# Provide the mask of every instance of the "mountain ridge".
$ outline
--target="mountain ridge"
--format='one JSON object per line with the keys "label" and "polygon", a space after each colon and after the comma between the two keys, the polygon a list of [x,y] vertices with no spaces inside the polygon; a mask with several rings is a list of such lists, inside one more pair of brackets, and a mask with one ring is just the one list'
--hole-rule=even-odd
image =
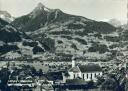
{"label": "mountain ridge", "polygon": [[6,11],[0,11],[0,18],[1,18],[6,21],[10,23],[13,21],[14,21],[15,18],[12,16],[11,15],[11,14]]}
{"label": "mountain ridge", "polygon": [[[39,3],[37,7],[35,7],[35,9],[33,11],[26,15],[18,18],[13,22],[12,23],[13,25],[20,29],[23,28],[23,30],[29,31],[33,31],[38,29],[46,25],[47,26],[49,24],[56,22],[64,22],[71,19],[75,18],[75,16],[73,15],[67,14],[63,12],[59,9],[49,9],[50,12],[48,12],[45,10],[43,9],[46,8],[45,6]],[[80,16],[76,17],[79,19],[80,18],[78,17],[83,18],[88,21],[92,21],[91,20]],[[32,27],[31,29],[27,28],[32,25],[36,27]],[[32,22],[36,22],[37,23],[35,23]],[[33,24],[32,24],[30,23],[34,23]]]}
{"label": "mountain ridge", "polygon": [[[44,47],[45,51],[44,53],[40,54],[42,58],[43,59],[47,60],[60,61],[67,60],[67,61],[71,60],[71,56],[76,55],[83,59],[84,60],[86,59],[96,61],[108,61],[113,60],[113,59],[116,55],[116,48],[118,47],[120,39],[119,34],[117,31],[117,28],[110,24],[105,22],[97,21],[93,20],[80,16],[78,16],[67,14],[62,11],[58,9],[49,9],[44,6],[45,5],[39,4],[38,4],[36,8],[31,12],[30,13],[23,16],[17,18],[11,23],[18,31],[25,32],[31,39],[39,42],[42,47]],[[51,55],[48,57],[46,56]]]}
{"label": "mountain ridge", "polygon": [[[31,38],[27,36],[24,32],[18,31],[17,29],[7,22],[0,18],[0,59],[1,57],[5,59],[5,60],[9,59],[9,60],[11,59],[12,60],[20,58],[20,59],[25,57],[25,59],[24,60],[31,56],[31,57],[39,53],[39,52],[43,52],[42,53],[46,50],[41,46],[40,46],[41,44],[37,41],[32,40]],[[27,57],[24,56],[27,55]]]}

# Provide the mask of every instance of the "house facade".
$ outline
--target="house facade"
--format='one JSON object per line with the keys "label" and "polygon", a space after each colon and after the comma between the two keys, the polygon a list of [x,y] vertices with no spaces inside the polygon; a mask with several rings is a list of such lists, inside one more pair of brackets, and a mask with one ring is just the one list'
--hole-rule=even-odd
{"label": "house facade", "polygon": [[69,76],[64,79],[75,79],[79,77],[80,78],[86,81],[91,81],[92,79],[95,83],[97,80],[97,76],[102,76],[102,68],[97,64],[89,64],[85,65],[75,66],[75,61],[72,61],[72,68],[68,70],[68,72]]}

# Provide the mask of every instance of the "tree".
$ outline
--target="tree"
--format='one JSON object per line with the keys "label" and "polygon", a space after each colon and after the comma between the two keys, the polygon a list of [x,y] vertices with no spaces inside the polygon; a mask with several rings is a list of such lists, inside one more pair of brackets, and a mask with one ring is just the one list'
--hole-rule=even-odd
{"label": "tree", "polygon": [[92,79],[91,81],[89,81],[87,85],[89,89],[90,88],[93,88],[94,87],[94,83]]}
{"label": "tree", "polygon": [[97,80],[96,86],[97,84],[97,86],[102,84],[105,80],[103,77],[99,77],[98,75]]}
{"label": "tree", "polygon": [[43,73],[42,69],[39,69],[38,74],[40,76],[44,75],[43,74]]}
{"label": "tree", "polygon": [[125,69],[121,68],[123,69],[119,70],[116,69],[116,71],[109,74],[108,75],[108,79],[104,79],[106,80],[102,83],[101,88],[104,89],[116,91],[125,91],[126,80],[125,76],[126,74],[125,73]]}
{"label": "tree", "polygon": [[31,67],[32,74],[35,75],[36,75],[37,72],[35,68],[33,67]]}
{"label": "tree", "polygon": [[6,91],[7,83],[9,78],[10,72],[9,73],[8,69],[4,68],[0,71],[0,78],[1,82],[0,83],[0,88],[2,91]]}

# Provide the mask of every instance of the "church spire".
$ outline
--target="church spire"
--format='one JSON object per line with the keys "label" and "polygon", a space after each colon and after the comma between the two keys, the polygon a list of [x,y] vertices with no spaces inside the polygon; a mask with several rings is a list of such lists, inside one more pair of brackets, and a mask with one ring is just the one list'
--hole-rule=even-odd
{"label": "church spire", "polygon": [[75,61],[75,57],[73,55],[72,60],[72,68],[76,66]]}

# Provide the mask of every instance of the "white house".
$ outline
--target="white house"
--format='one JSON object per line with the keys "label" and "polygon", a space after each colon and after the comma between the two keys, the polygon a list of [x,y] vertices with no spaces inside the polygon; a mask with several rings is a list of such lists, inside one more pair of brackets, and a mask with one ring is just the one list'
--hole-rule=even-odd
{"label": "white house", "polygon": [[75,66],[75,62],[73,59],[72,64],[72,68],[68,70],[68,72],[69,76],[65,77],[65,81],[67,79],[74,79],[79,77],[86,81],[91,81],[92,79],[95,83],[97,80],[97,76],[102,76],[102,68],[97,64],[88,64],[79,66]]}

